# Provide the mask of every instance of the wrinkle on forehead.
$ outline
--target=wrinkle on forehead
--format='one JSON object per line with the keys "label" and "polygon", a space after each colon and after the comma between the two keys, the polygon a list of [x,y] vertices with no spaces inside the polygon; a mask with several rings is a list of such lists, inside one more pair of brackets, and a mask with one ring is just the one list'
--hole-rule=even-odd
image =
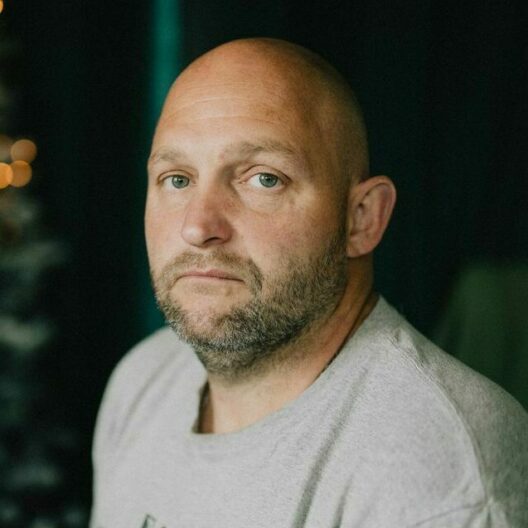
{"label": "wrinkle on forehead", "polygon": [[295,137],[306,136],[311,133],[319,136],[321,132],[317,120],[313,121],[309,115],[295,113],[290,110],[281,111],[273,108],[262,108],[257,112],[250,108],[242,108],[238,105],[233,103],[224,103],[222,107],[208,108],[192,105],[172,111],[168,110],[161,116],[156,132],[156,136],[163,130],[171,129],[173,127],[192,127],[201,123],[208,124],[221,132],[222,124],[231,120],[257,127],[263,126],[263,130],[269,130],[273,127],[283,135],[290,135]]}
{"label": "wrinkle on forehead", "polygon": [[229,117],[244,117],[258,119],[263,116],[270,116],[284,114],[284,112],[291,113],[291,108],[286,105],[282,109],[276,105],[270,105],[258,100],[250,98],[233,96],[233,97],[220,96],[184,101],[178,101],[176,105],[166,105],[159,121],[168,120],[173,120],[180,117],[183,119],[188,118],[195,120],[202,118]]}

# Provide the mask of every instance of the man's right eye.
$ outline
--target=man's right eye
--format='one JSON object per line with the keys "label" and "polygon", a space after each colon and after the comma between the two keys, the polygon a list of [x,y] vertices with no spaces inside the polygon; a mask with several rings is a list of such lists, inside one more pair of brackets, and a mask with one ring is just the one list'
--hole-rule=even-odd
{"label": "man's right eye", "polygon": [[190,181],[188,177],[181,175],[173,175],[168,178],[168,179],[173,187],[180,189],[187,187],[189,185]]}

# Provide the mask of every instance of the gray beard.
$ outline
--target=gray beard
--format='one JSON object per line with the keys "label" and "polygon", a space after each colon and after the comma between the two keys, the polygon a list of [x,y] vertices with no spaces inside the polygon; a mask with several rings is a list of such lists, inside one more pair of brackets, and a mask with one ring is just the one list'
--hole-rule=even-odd
{"label": "gray beard", "polygon": [[[338,303],[344,291],[347,279],[346,234],[344,226],[317,255],[304,259],[285,259],[279,266],[285,273],[266,279],[252,261],[244,261],[221,252],[212,253],[208,257],[187,253],[165,266],[159,276],[152,280],[158,304],[168,323],[182,340],[190,344],[208,372],[226,380],[244,379],[283,362],[280,351],[301,338],[315,323],[331,313]],[[179,273],[191,264],[205,268],[208,262],[223,265],[224,269],[244,271],[247,276],[246,282],[252,294],[252,299],[242,306],[234,308],[228,313],[213,318],[203,315],[211,320],[206,331],[195,323],[200,314],[190,314],[171,298],[170,291]],[[269,281],[269,296],[262,295],[262,285]]]}

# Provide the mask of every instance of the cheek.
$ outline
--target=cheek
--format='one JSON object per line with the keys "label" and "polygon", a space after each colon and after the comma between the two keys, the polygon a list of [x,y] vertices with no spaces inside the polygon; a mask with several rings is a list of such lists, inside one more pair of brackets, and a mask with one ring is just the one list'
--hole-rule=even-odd
{"label": "cheek", "polygon": [[257,222],[248,220],[244,222],[243,229],[239,230],[245,248],[248,254],[265,274],[274,274],[278,271],[278,267],[284,266],[289,259],[309,254],[311,246],[318,243],[314,238],[309,222],[302,219],[300,215],[296,215],[279,218],[268,217],[265,221]]}
{"label": "cheek", "polygon": [[[340,224],[343,220],[332,203],[329,207],[298,209],[290,214],[275,218],[269,217],[266,221],[253,224],[251,231],[251,237],[245,237],[245,243],[251,254],[255,256],[255,261],[259,258],[262,266],[262,270],[273,273],[274,267],[292,259],[304,259],[321,251],[336,234],[340,229]],[[251,222],[247,221],[245,227],[247,232]]]}
{"label": "cheek", "polygon": [[170,259],[174,255],[179,235],[179,225],[175,219],[171,219],[167,214],[162,214],[154,209],[150,209],[147,207],[145,215],[145,236],[148,256],[151,267],[157,269]]}

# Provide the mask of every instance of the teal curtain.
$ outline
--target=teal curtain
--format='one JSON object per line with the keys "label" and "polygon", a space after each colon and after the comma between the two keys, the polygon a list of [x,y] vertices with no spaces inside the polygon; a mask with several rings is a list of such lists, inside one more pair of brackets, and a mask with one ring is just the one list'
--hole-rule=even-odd
{"label": "teal curtain", "polygon": [[152,35],[151,39],[152,45],[150,99],[150,129],[153,131],[156,122],[164,99],[169,88],[182,67],[182,36],[183,30],[180,9],[178,0],[154,0],[152,4],[153,8]]}
{"label": "teal curtain", "polygon": [[[152,23],[150,73],[148,117],[148,135],[146,142],[150,143],[161,108],[167,92],[182,66],[182,22],[179,0],[153,0],[152,5]],[[142,275],[140,281],[142,288],[140,303],[140,315],[139,320],[143,323],[142,334],[146,335],[163,325],[163,319],[155,304],[149,277],[147,262],[145,260],[141,270]]]}

